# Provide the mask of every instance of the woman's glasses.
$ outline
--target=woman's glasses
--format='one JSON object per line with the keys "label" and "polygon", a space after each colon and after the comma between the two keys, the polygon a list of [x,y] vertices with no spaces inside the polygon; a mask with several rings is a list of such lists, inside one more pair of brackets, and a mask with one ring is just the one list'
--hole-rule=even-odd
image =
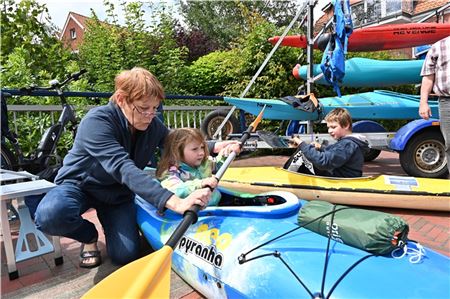
{"label": "woman's glasses", "polygon": [[140,114],[143,116],[148,118],[148,117],[160,115],[162,113],[158,111],[147,112],[149,111],[142,111],[137,107],[133,104],[134,109],[132,110],[135,110]]}

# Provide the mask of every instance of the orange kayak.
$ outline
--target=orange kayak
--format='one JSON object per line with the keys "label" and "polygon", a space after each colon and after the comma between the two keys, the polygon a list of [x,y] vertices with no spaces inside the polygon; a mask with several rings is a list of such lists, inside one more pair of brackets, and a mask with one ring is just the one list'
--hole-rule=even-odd
{"label": "orange kayak", "polygon": [[[348,51],[358,52],[373,51],[396,49],[412,47],[434,43],[441,39],[450,36],[450,23],[410,23],[408,24],[396,24],[384,25],[355,29],[349,38],[348,47]],[[302,48],[306,48],[307,44],[307,40],[305,35],[293,35],[284,37],[281,45],[286,46]],[[331,34],[323,34],[317,41],[314,46],[317,49],[324,50]],[[280,38],[278,35],[269,39],[272,44],[276,44]]]}

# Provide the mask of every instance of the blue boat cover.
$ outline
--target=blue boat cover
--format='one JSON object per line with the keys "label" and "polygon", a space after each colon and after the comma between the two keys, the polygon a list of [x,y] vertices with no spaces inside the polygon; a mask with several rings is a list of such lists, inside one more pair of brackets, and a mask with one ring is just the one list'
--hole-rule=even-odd
{"label": "blue boat cover", "polygon": [[333,0],[334,14],[334,31],[330,40],[324,52],[320,66],[325,79],[331,84],[339,97],[341,96],[340,90],[338,84],[343,78],[345,74],[345,56],[347,52],[348,38],[351,34],[353,30],[353,26],[351,16],[351,10],[349,0]]}

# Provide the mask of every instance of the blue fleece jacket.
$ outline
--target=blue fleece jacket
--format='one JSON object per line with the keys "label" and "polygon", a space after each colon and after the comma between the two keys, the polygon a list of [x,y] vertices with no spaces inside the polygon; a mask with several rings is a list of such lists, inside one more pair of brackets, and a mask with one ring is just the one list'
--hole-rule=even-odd
{"label": "blue fleece jacket", "polygon": [[364,153],[368,148],[368,143],[358,135],[349,135],[340,139],[336,143],[326,146],[322,146],[320,150],[316,150],[312,144],[307,144],[303,141],[299,146],[304,155],[316,168],[328,172],[327,176],[334,177],[361,177],[364,160]]}
{"label": "blue fleece jacket", "polygon": [[69,182],[76,184],[94,200],[112,205],[134,200],[135,193],[155,206],[160,212],[164,211],[166,202],[174,193],[164,188],[155,180],[143,171],[157,147],[162,147],[165,139],[169,131],[158,118],[154,118],[146,131],[137,131],[133,142],[127,119],[117,105],[111,102],[107,105],[95,108],[90,110],[80,123],[73,146],[64,159],[63,166],[59,171],[55,181],[58,184]]}

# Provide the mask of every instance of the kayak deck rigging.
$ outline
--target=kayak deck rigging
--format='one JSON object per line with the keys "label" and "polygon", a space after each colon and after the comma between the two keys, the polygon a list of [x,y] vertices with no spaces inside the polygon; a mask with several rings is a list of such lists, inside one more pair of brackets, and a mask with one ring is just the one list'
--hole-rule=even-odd
{"label": "kayak deck rigging", "polygon": [[[375,254],[369,253],[359,258],[344,271],[333,283],[326,296],[325,295],[325,289],[326,275],[328,270],[328,266],[330,258],[330,244],[333,239],[331,234],[328,235],[327,240],[322,277],[321,282],[320,293],[313,293],[301,278],[283,257],[281,252],[277,250],[268,253],[264,253],[248,258],[247,256],[251,253],[290,234],[316,221],[320,220],[329,215],[331,215],[331,223],[333,223],[335,213],[341,210],[353,208],[351,207],[344,207],[336,208],[335,205],[333,210],[323,214],[308,222],[301,225],[296,224],[296,227],[269,240],[243,253],[237,258],[240,265],[262,258],[269,257],[273,257],[278,258],[287,269],[295,278],[305,290],[312,298],[330,298],[333,292],[348,274],[360,264],[368,258],[378,256]],[[419,255],[418,260],[413,263],[420,262],[422,255]],[[398,258],[402,258],[408,252],[406,251]],[[421,247],[420,243],[415,246]],[[392,257],[394,257],[394,252],[391,253]]]}

